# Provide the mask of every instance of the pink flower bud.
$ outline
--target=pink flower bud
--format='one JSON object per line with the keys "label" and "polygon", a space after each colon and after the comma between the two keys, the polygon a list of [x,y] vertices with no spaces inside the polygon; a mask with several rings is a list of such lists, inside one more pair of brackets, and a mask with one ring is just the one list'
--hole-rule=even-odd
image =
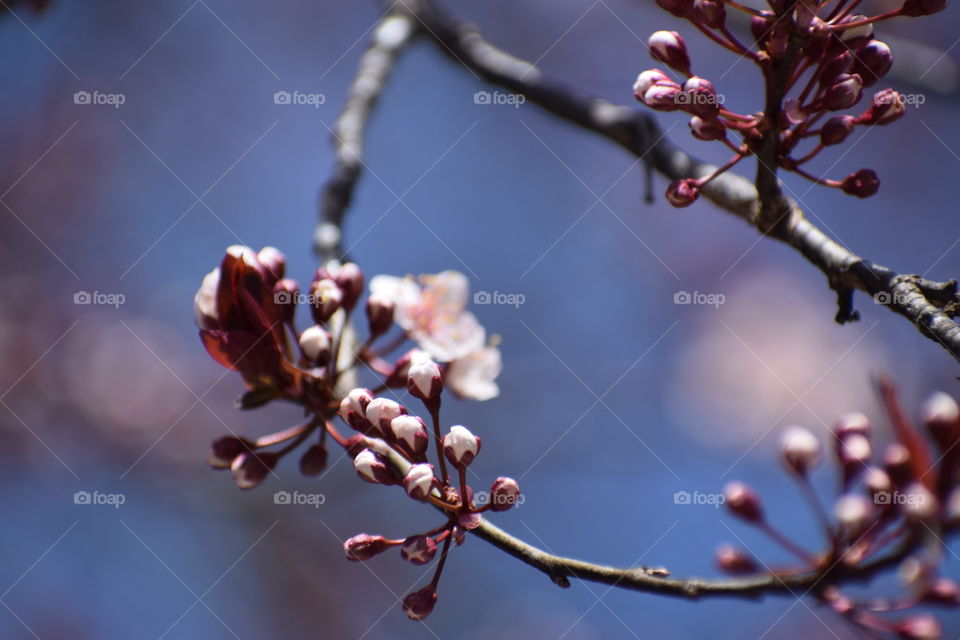
{"label": "pink flower bud", "polygon": [[891,68],[893,61],[892,53],[888,45],[878,40],[871,40],[858,51],[851,72],[860,75],[865,87],[870,87],[877,83],[881,77],[885,76]]}
{"label": "pink flower bud", "polygon": [[724,2],[718,0],[694,0],[693,15],[694,19],[702,23],[709,28],[717,28],[722,27],[725,23],[726,15]]}
{"label": "pink flower bud", "polygon": [[342,293],[341,305],[349,312],[355,307],[364,289],[364,277],[362,272],[356,264],[351,262],[341,264],[336,261],[332,261],[317,271],[317,280],[328,279],[332,280]]}
{"label": "pink flower bud", "polygon": [[425,500],[434,486],[436,481],[433,471],[433,465],[423,463],[411,465],[403,481],[403,485],[405,490],[410,497],[417,500]]}
{"label": "pink flower bud", "polygon": [[367,389],[361,388],[355,388],[349,392],[347,396],[342,399],[338,413],[343,420],[352,428],[363,433],[368,433],[374,427],[366,417],[366,410],[368,406],[374,399],[372,392]]}
{"label": "pink flower bud", "polygon": [[267,282],[275,282],[283,279],[285,274],[286,260],[284,254],[274,247],[268,246],[261,249],[257,254],[257,260],[264,269],[267,275]]}
{"label": "pink flower bud", "polygon": [[945,577],[941,577],[934,580],[924,592],[922,596],[922,601],[927,603],[948,605],[955,606],[960,605],[960,588],[955,581]]}
{"label": "pink flower bud", "polygon": [[429,436],[424,423],[419,417],[407,415],[401,415],[390,421],[390,433],[397,442],[414,458],[422,458],[429,446]]}
{"label": "pink flower bud", "polygon": [[404,542],[401,548],[401,556],[406,560],[416,565],[423,565],[429,563],[435,555],[437,549],[437,545],[432,537],[427,535],[415,535],[407,538]]}
{"label": "pink flower bud", "polygon": [[412,395],[425,401],[438,398],[443,389],[442,376],[439,366],[431,359],[425,357],[412,360],[408,371],[407,388]]}
{"label": "pink flower bud", "polygon": [[685,17],[691,14],[693,9],[693,0],[656,0],[656,4],[676,17]]}
{"label": "pink flower bud", "polygon": [[847,494],[840,497],[837,501],[834,508],[834,514],[838,522],[847,534],[848,539],[857,537],[866,530],[872,519],[874,511],[874,506],[871,500],[860,494]]}
{"label": "pink flower bud", "polygon": [[463,467],[468,466],[479,452],[481,445],[480,439],[463,426],[452,426],[449,433],[442,437],[442,446],[445,457],[456,467]]}
{"label": "pink flower bud", "polygon": [[482,513],[472,512],[462,513],[458,516],[457,522],[458,526],[466,530],[473,530],[480,526],[483,520]]}
{"label": "pink flower bud", "polygon": [[679,33],[672,31],[657,31],[651,35],[648,41],[648,46],[653,58],[664,63],[685,75],[690,75],[690,61],[685,44]]}
{"label": "pink flower bud", "polygon": [[909,616],[897,625],[897,632],[902,639],[907,640],[939,640],[942,636],[942,629],[940,623],[933,615],[926,613]]}
{"label": "pink flower bud", "polygon": [[217,292],[219,287],[220,277],[220,269],[216,268],[207,274],[203,279],[200,287],[195,295],[194,302],[195,323],[199,329],[214,330],[218,328]]}
{"label": "pink flower bud", "polygon": [[931,521],[939,514],[939,503],[936,497],[921,482],[914,482],[901,489],[897,502],[900,510],[909,521]]}
{"label": "pink flower bud", "polygon": [[231,464],[231,469],[236,485],[242,489],[251,489],[262,483],[277,463],[279,459],[275,453],[269,452],[261,452],[257,453],[245,452],[236,457]]}
{"label": "pink flower bud", "polygon": [[719,569],[725,573],[731,575],[743,575],[756,573],[760,571],[759,567],[751,555],[745,551],[727,544],[718,548],[715,557],[716,563]]}
{"label": "pink flower bud", "polygon": [[507,511],[516,504],[520,496],[520,490],[517,481],[508,477],[498,477],[491,486],[490,493],[490,509],[495,512]]}
{"label": "pink flower bud", "polygon": [[323,327],[319,325],[313,325],[302,332],[299,339],[300,349],[309,362],[318,366],[322,366],[326,365],[330,358],[331,352],[331,337],[329,332]]}
{"label": "pink flower bud", "polygon": [[291,323],[294,318],[297,301],[299,297],[299,287],[295,280],[287,279],[281,279],[273,286],[273,299],[274,303],[280,310],[282,320],[286,323]]}
{"label": "pink flower bud", "polygon": [[937,13],[945,9],[950,0],[906,0],[900,11],[901,15],[912,17],[918,17],[930,15]]}
{"label": "pink flower bud", "polygon": [[683,93],[676,98],[682,109],[695,115],[708,118],[715,118],[719,112],[720,106],[720,98],[714,86],[709,80],[694,75],[683,84]]}
{"label": "pink flower bud", "polygon": [[430,585],[408,595],[404,598],[402,607],[405,614],[412,620],[421,620],[425,618],[432,612],[437,600],[437,594],[433,586]]}
{"label": "pink flower bud", "polygon": [[863,435],[858,433],[854,433],[841,438],[837,441],[837,456],[847,475],[851,478],[864,469],[871,457],[872,453],[872,448],[869,439]]}
{"label": "pink flower bud", "polygon": [[911,469],[911,460],[909,451],[904,445],[897,443],[887,445],[884,451],[883,458],[884,468],[895,487],[901,487],[910,482],[913,478],[913,473]]}
{"label": "pink flower bud", "polygon": [[396,417],[407,413],[406,409],[395,401],[384,398],[374,398],[367,406],[365,414],[367,419],[379,433],[384,434],[388,433],[390,422]]}
{"label": "pink flower bud", "polygon": [[676,84],[664,73],[658,69],[650,69],[639,74],[633,88],[636,99],[642,101],[643,97],[650,88],[659,83],[671,83]]}
{"label": "pink flower bud", "polygon": [[695,179],[682,179],[671,182],[666,192],[666,198],[671,205],[680,208],[690,206],[699,196],[699,188]]}
{"label": "pink flower bud", "polygon": [[798,426],[790,426],[784,432],[781,439],[781,450],[785,464],[796,474],[804,476],[819,464],[822,458],[822,447],[820,441],[808,429]]}
{"label": "pink flower bud", "polygon": [[299,468],[302,475],[307,476],[315,476],[322,472],[326,466],[328,455],[326,448],[322,445],[318,443],[311,446],[307,449],[301,458],[299,464]]}
{"label": "pink flower bud", "polygon": [[391,326],[393,322],[395,307],[395,303],[391,300],[377,293],[373,293],[368,298],[366,304],[366,312],[368,320],[369,333],[371,340],[385,333]]}
{"label": "pink flower bud", "polygon": [[941,392],[936,392],[924,404],[922,410],[923,421],[927,429],[942,451],[946,452],[952,450],[954,446],[960,439],[960,408],[955,400],[950,396]]}
{"label": "pink flower bud", "polygon": [[841,74],[831,86],[826,91],[823,97],[823,105],[827,110],[836,111],[847,109],[853,106],[861,99],[863,86],[860,76],[853,74]]}
{"label": "pink flower bud", "polygon": [[683,99],[677,99],[683,93],[680,85],[672,81],[662,81],[656,83],[647,90],[641,98],[641,102],[654,109],[664,111],[674,111],[680,109]]}
{"label": "pink flower bud", "polygon": [[876,194],[879,189],[880,182],[875,172],[870,169],[863,169],[853,174],[848,175],[843,181],[841,185],[843,191],[848,194],[861,198],[866,198]]}
{"label": "pink flower bud", "polygon": [[705,119],[698,116],[693,116],[689,122],[689,126],[694,137],[698,139],[707,141],[718,140],[722,140],[726,138],[726,129],[720,121],[715,119]]}
{"label": "pink flower bud", "polygon": [[897,120],[905,114],[906,108],[902,95],[891,89],[886,89],[875,94],[871,106],[857,118],[859,123],[867,125],[885,125]]}
{"label": "pink flower bud", "polygon": [[345,541],[343,547],[346,558],[351,561],[365,561],[382,552],[394,545],[387,539],[381,536],[377,536],[368,534],[358,534]]}
{"label": "pink flower bud", "polygon": [[254,451],[254,443],[244,438],[230,435],[218,438],[211,443],[211,447],[208,457],[208,464],[212,467],[218,469],[225,469],[229,468],[234,460],[243,453]]}
{"label": "pink flower bud", "polygon": [[755,491],[746,485],[740,482],[732,482],[727,484],[724,489],[725,503],[728,509],[735,515],[749,522],[757,523],[762,521],[764,517],[761,503],[759,498]]}
{"label": "pink flower bud", "polygon": [[321,279],[312,283],[310,291],[311,297],[311,311],[314,321],[318,324],[326,324],[332,315],[340,308],[343,297],[343,293],[334,281],[330,279]]}
{"label": "pink flower bud", "polygon": [[397,484],[397,479],[390,466],[388,461],[384,456],[369,449],[363,449],[354,459],[354,467],[361,479],[371,483],[389,485]]}
{"label": "pink flower bud", "polygon": [[864,485],[874,498],[874,502],[878,504],[882,501],[877,499],[877,494],[889,493],[892,489],[892,483],[888,474],[881,469],[874,467],[869,467],[864,474]]}
{"label": "pink flower bud", "polygon": [[856,120],[853,116],[847,115],[840,116],[835,116],[826,121],[821,129],[820,142],[825,146],[837,145],[845,141],[855,128]]}
{"label": "pink flower bud", "polygon": [[849,434],[858,433],[865,436],[869,436],[870,432],[870,423],[868,417],[861,412],[851,412],[842,416],[834,426],[834,430],[838,438],[842,438]]}

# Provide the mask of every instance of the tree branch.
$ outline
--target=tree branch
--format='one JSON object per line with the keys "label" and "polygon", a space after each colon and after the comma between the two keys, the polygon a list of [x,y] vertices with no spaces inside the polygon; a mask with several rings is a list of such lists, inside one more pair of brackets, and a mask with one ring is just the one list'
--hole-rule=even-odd
{"label": "tree branch", "polygon": [[[487,42],[473,26],[448,13],[429,0],[402,0],[398,7],[417,21],[420,34],[436,43],[442,52],[485,80],[524,95],[528,100],[563,119],[606,137],[645,160],[663,175],[671,179],[698,178],[711,174],[715,168],[692,157],[668,141],[651,115],[570,88],[546,76],[533,64],[510,55]],[[722,209],[744,220],[763,234],[792,246],[826,276],[829,286],[838,293],[839,310],[835,318],[840,324],[858,319],[852,301],[855,289],[864,292],[913,323],[925,336],[939,343],[960,362],[960,327],[952,318],[960,308],[956,281],[938,282],[899,273],[858,256],[833,240],[806,218],[801,208],[791,198],[781,197],[785,213],[773,218],[781,220],[777,225],[762,224],[757,186],[745,178],[728,171],[703,187],[701,194]]]}

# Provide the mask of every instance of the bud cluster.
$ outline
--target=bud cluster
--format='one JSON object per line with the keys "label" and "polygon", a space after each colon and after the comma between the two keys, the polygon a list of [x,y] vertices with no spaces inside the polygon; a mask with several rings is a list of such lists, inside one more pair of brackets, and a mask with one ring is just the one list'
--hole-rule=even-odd
{"label": "bud cluster", "polygon": [[[870,169],[861,169],[839,180],[815,176],[802,167],[826,148],[844,143],[856,127],[887,125],[905,114],[905,98],[890,88],[875,92],[868,107],[856,115],[841,113],[856,108],[865,94],[889,72],[893,59],[890,46],[873,37],[875,23],[901,16],[916,17],[934,14],[946,8],[947,0],[905,0],[900,8],[870,16],[853,12],[859,3],[845,0],[768,0],[769,10],[752,9],[733,0],[655,0],[662,9],[688,21],[710,39],[739,56],[752,60],[763,72],[766,99],[760,111],[742,114],[726,108],[722,96],[708,79],[696,75],[684,40],[676,31],[657,31],[648,38],[650,55],[675,73],[675,78],[658,68],[641,72],[634,85],[634,96],[643,104],[659,111],[682,111],[692,116],[688,124],[695,139],[721,142],[734,152],[733,158],[711,174],[698,179],[679,179],[670,184],[665,197],[677,208],[693,204],[703,186],[749,155],[768,154],[778,167],[825,186],[834,187],[862,199],[874,195],[879,189],[879,177]],[[727,27],[727,8],[746,14],[750,18],[753,42],[743,43]]]}
{"label": "bud cluster", "polygon": [[[960,409],[954,399],[942,393],[935,394],[923,407],[922,420],[928,434],[939,451],[936,457],[923,437],[906,418],[892,386],[882,379],[879,387],[898,441],[885,446],[876,460],[873,454],[870,420],[861,412],[844,415],[833,428],[833,447],[839,474],[839,491],[829,515],[814,491],[808,476],[824,459],[823,448],[814,434],[800,426],[788,427],[782,434],[780,450],[783,463],[799,484],[823,528],[831,547],[823,553],[812,553],[787,537],[767,520],[758,493],[743,483],[731,482],[725,489],[725,505],[734,516],[753,525],[802,561],[802,566],[792,571],[850,570],[873,563],[893,554],[911,539],[960,526],[960,452]],[[894,621],[877,614],[931,604],[960,607],[960,588],[951,580],[936,576],[936,558],[920,552],[903,558],[904,566],[915,566],[911,596],[884,604],[873,601],[857,602],[832,586],[821,592],[822,601],[871,632],[887,632],[908,638],[939,638],[941,633],[937,619],[923,613]],[[717,551],[717,566],[732,575],[760,573],[761,564],[745,551],[725,544]],[[917,635],[921,628],[926,635]]]}
{"label": "bud cluster", "polygon": [[[446,520],[435,529],[397,541],[361,533],[344,543],[348,559],[365,560],[392,547],[400,547],[402,557],[415,565],[430,563],[440,547],[444,559],[452,541],[462,544],[465,532],[481,525],[483,512],[507,511],[521,496],[515,479],[498,477],[490,487],[490,500],[477,507],[466,471],[480,451],[481,439],[459,424],[441,433],[440,414],[442,392],[449,391],[461,398],[485,400],[498,395],[496,380],[501,368],[499,350],[486,342],[484,327],[465,308],[468,292],[466,278],[453,271],[413,279],[379,275],[372,279],[365,309],[368,338],[361,344],[354,336],[349,316],[359,307],[366,280],[357,264],[332,262],[316,270],[305,296],[296,281],[286,278],[286,259],[272,246],[257,252],[246,246],[230,246],[218,268],[206,275],[195,297],[195,315],[202,343],[216,362],[240,373],[248,388],[237,404],[249,410],[279,398],[301,405],[308,419],[302,424],[254,439],[231,434],[215,439],[207,460],[214,469],[231,469],[236,484],[243,489],[255,488],[267,478],[281,459],[316,433],[318,439],[301,454],[299,469],[305,476],[318,476],[326,466],[328,438],[347,451],[361,480],[376,484],[402,486],[408,497],[431,504],[442,511]],[[436,602],[436,588],[444,563],[441,558],[430,586],[407,596],[403,608],[412,619],[424,619]],[[429,424],[397,401],[377,394],[388,391],[405,392],[424,405]],[[307,305],[312,323],[300,332],[296,324],[296,306]],[[371,372],[380,378],[373,391],[356,385],[360,372]],[[390,362],[384,358],[410,340],[418,344]],[[347,438],[334,424],[337,414],[356,434]],[[435,462],[430,461],[431,439],[435,444]],[[400,331],[388,336],[394,326]]]}

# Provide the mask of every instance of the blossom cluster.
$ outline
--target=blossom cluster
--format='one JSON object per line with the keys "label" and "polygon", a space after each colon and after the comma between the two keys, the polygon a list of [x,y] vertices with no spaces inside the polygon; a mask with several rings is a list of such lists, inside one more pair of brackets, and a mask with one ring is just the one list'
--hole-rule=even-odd
{"label": "blossom cluster", "polygon": [[[927,611],[895,620],[884,615],[922,606],[960,607],[960,587],[951,579],[936,575],[939,560],[935,554],[920,552],[901,556],[896,549],[926,538],[928,550],[941,547],[940,535],[960,525],[960,407],[953,398],[941,392],[934,395],[923,405],[922,421],[935,448],[931,448],[906,416],[890,383],[880,380],[880,389],[896,441],[885,446],[875,457],[869,417],[859,412],[844,415],[833,428],[833,453],[837,464],[839,493],[830,512],[821,503],[810,482],[810,474],[824,459],[823,446],[814,434],[799,425],[786,428],[781,437],[781,456],[786,469],[798,482],[821,526],[829,548],[823,553],[810,552],[768,522],[758,492],[738,481],[725,486],[725,506],[737,517],[753,525],[800,560],[802,567],[772,570],[764,566],[765,571],[782,577],[802,571],[813,571],[825,577],[873,565],[881,567],[893,560],[900,562],[900,575],[910,593],[891,600],[858,600],[825,581],[817,596],[837,613],[869,634],[886,633],[913,640],[933,640],[942,636],[939,621]],[[744,550],[726,544],[717,551],[718,567],[730,574],[762,574],[760,562]]]}
{"label": "blossom cluster", "polygon": [[[634,86],[634,96],[648,107],[662,111],[682,111],[690,115],[689,127],[694,138],[722,143],[734,152],[734,156],[710,175],[673,181],[665,196],[676,207],[688,206],[696,200],[702,187],[749,155],[771,154],[778,166],[821,185],[838,188],[862,199],[876,194],[880,183],[875,171],[865,168],[838,179],[815,176],[802,167],[827,147],[843,144],[856,128],[886,125],[905,115],[905,97],[890,88],[875,92],[868,107],[857,114],[842,113],[854,108],[862,101],[865,91],[875,86],[891,67],[893,60],[890,46],[874,37],[874,24],[899,16],[918,17],[943,11],[949,0],[905,0],[899,8],[870,16],[855,12],[860,3],[855,0],[768,0],[769,10],[753,9],[733,0],[657,0],[658,5],[677,17],[686,19],[706,36],[731,52],[754,61],[764,75],[766,101],[755,113],[739,113],[728,108],[712,81],[694,74],[684,39],[675,31],[658,31],[650,36],[648,46],[653,58],[681,76],[676,80],[659,68],[641,72]],[[727,8],[749,15],[753,42],[744,44],[727,26]],[[740,137],[732,141],[729,133]]]}
{"label": "blossom cluster", "polygon": [[[328,464],[327,439],[332,439],[351,459],[360,478],[371,483],[402,486],[409,498],[430,503],[445,515],[443,524],[427,532],[397,540],[363,534],[346,541],[347,558],[361,561],[396,545],[405,559],[417,565],[430,562],[442,544],[441,558],[430,585],[406,597],[403,608],[413,620],[428,616],[436,599],[436,588],[451,541],[462,544],[464,532],[481,525],[483,513],[509,510],[520,496],[517,481],[504,477],[496,478],[481,505],[467,482],[467,469],[480,450],[480,439],[463,426],[451,426],[444,435],[440,421],[441,396],[446,389],[463,399],[488,400],[500,393],[496,381],[502,367],[499,351],[475,316],[465,309],[470,291],[464,275],[451,271],[417,277],[374,276],[364,306],[368,337],[360,343],[351,324],[351,315],[359,305],[365,286],[365,276],[356,264],[332,262],[316,270],[305,294],[286,274],[286,257],[273,247],[255,250],[239,245],[229,247],[219,267],[207,274],[194,298],[195,318],[203,345],[215,362],[240,373],[248,389],[238,401],[239,408],[252,409],[279,398],[303,406],[306,422],[254,439],[228,434],[213,441],[208,460],[211,467],[231,470],[236,484],[244,490],[261,485],[280,460],[316,433],[317,439],[302,452],[298,468],[305,476],[318,476]],[[432,427],[399,402],[404,391],[424,405]],[[312,323],[301,331],[296,324],[296,308],[300,303],[308,307]],[[379,380],[372,390],[357,385],[361,374],[374,374]],[[357,434],[347,438],[334,425],[337,416]],[[416,344],[390,362],[386,358],[410,341]],[[436,467],[429,461],[430,439],[435,441]],[[392,392],[397,400],[382,395]]]}

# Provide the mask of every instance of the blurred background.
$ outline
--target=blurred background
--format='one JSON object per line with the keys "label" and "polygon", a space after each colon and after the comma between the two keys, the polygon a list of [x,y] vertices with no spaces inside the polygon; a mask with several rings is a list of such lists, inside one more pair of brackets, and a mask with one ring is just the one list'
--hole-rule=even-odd
{"label": "blurred background", "polygon": [[[316,265],[311,251],[316,195],[333,162],[328,136],[381,6],[372,2],[213,0],[53,2],[42,14],[21,2],[0,13],[3,96],[0,100],[0,490],[0,636],[7,638],[691,638],[854,638],[858,635],[813,601],[789,597],[692,603],[575,582],[568,591],[476,538],[451,553],[435,613],[422,624],[406,620],[398,601],[430,576],[390,553],[361,565],[344,561],[341,541],[361,531],[402,537],[437,525],[435,512],[360,481],[342,458],[320,480],[301,478],[291,458],[260,488],[246,493],[205,464],[209,441],[231,431],[255,437],[296,423],[297,409],[280,406],[242,413],[232,408],[243,384],[206,357],[192,319],[192,294],[229,244],[274,245],[287,254],[289,276],[307,281]],[[760,486],[772,520],[811,548],[822,544],[811,515],[776,457],[779,432],[792,423],[823,433],[845,411],[864,410],[883,442],[890,434],[871,387],[872,374],[894,375],[911,412],[937,388],[957,396],[957,363],[903,320],[858,294],[859,324],[835,325],[835,300],[820,274],[795,253],[703,202],[678,211],[663,202],[664,179],[656,178],[656,203],[645,204],[642,166],[616,146],[546,115],[532,104],[476,103],[476,91],[494,92],[424,40],[404,53],[369,129],[366,173],[343,231],[351,255],[369,275],[461,270],[477,291],[523,295],[523,305],[472,305],[489,332],[503,336],[502,395],[489,403],[444,403],[444,422],[466,424],[485,441],[474,469],[481,477],[514,476],[526,494],[522,507],[496,517],[496,524],[550,551],[617,565],[665,565],[676,575],[716,575],[712,553],[722,541],[746,546],[771,566],[789,561],[784,552],[710,504],[675,504],[675,492],[714,494],[734,478]],[[960,275],[955,179],[960,166],[955,7],[935,18],[882,24],[877,36],[904,48],[889,85],[925,99],[893,126],[858,132],[845,147],[824,153],[816,169],[837,178],[868,165],[882,177],[882,195],[862,201],[788,177],[787,185],[815,221],[854,251],[904,272],[944,279]],[[652,66],[643,42],[656,28],[691,29],[649,3],[631,0],[449,2],[493,42],[565,81],[618,103],[630,103],[635,74]],[[758,109],[756,68],[689,37],[694,65],[738,111]],[[720,163],[723,150],[691,139],[682,116],[659,118],[685,149]],[[278,490],[324,494],[321,506],[274,504]],[[722,295],[724,304],[673,304],[678,291]],[[836,472],[827,464],[814,478],[826,502],[836,489]],[[122,504],[74,504],[82,491],[122,497]],[[309,104],[275,104],[277,91],[320,95]],[[950,638],[960,633],[960,616],[942,614]],[[945,551],[947,573],[958,576],[955,547]]]}

